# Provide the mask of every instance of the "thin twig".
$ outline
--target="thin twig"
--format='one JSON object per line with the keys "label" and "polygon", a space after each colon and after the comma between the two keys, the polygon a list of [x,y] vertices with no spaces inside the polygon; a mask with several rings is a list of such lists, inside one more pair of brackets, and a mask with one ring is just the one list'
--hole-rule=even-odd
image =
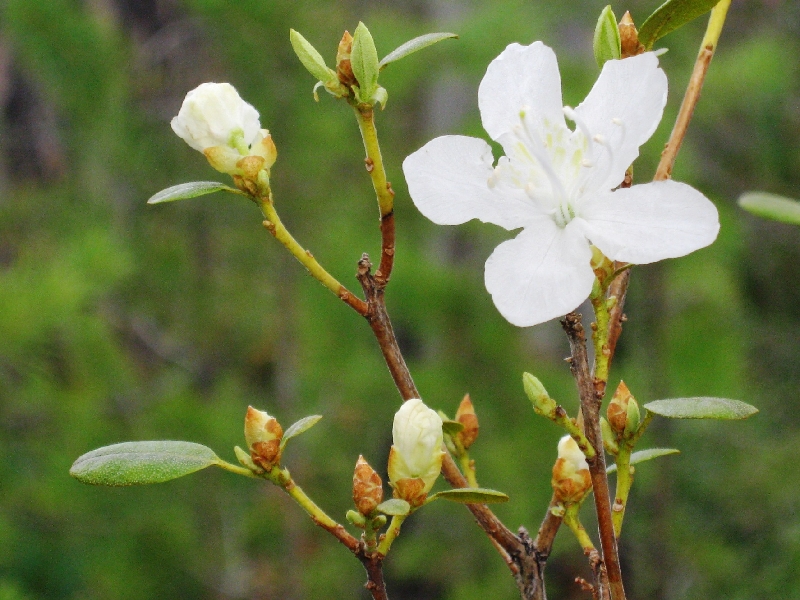
{"label": "thin twig", "polygon": [[573,312],[567,315],[562,324],[569,340],[571,351],[570,367],[578,387],[586,437],[595,449],[595,456],[588,460],[593,487],[603,559],[607,570],[612,600],[625,600],[625,595],[612,518],[611,505],[599,417],[602,396],[597,395],[593,379],[590,373],[585,333],[581,321],[581,315]]}
{"label": "thin twig", "polygon": [[364,586],[371,594],[374,600],[388,600],[388,597],[382,569],[383,562],[382,558],[360,555],[359,558],[367,572],[368,576],[368,581]]}

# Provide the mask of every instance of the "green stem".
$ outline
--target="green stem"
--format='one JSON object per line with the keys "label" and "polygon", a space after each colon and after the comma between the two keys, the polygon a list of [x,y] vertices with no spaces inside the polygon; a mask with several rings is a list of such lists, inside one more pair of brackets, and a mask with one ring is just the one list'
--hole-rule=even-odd
{"label": "green stem", "polygon": [[220,459],[217,463],[214,463],[219,467],[230,472],[249,477],[254,478],[259,477],[252,470],[230,463]]}
{"label": "green stem", "polygon": [[630,459],[632,448],[628,444],[623,442],[619,447],[619,451],[616,458],[617,476],[615,499],[612,509],[612,517],[615,535],[619,540],[620,536],[629,494],[633,479],[632,469],[630,465]]}
{"label": "green stem", "polygon": [[376,282],[381,289],[389,282],[393,267],[395,250],[395,228],[393,208],[394,198],[394,192],[387,178],[379,143],[374,118],[374,110],[372,106],[355,104],[354,108],[366,152],[365,165],[372,181],[378,204],[380,215],[380,226],[382,241],[382,248],[379,266],[374,276]]}
{"label": "green stem", "polygon": [[478,488],[479,486],[477,481],[474,463],[470,460],[468,451],[464,450],[459,456],[459,462],[461,463],[461,467],[470,487],[474,488]]}
{"label": "green stem", "polygon": [[588,460],[595,457],[596,453],[593,447],[586,437],[582,429],[576,425],[574,421],[569,417],[561,405],[556,407],[551,418],[554,422],[566,430],[575,441]]}
{"label": "green stem", "polygon": [[284,489],[311,518],[315,524],[321,527],[333,535],[357,556],[361,549],[359,541],[342,526],[330,517],[317,505],[305,493],[293,480],[287,468],[276,466],[265,474],[266,478],[276,485]]}
{"label": "green stem", "polygon": [[366,153],[365,161],[377,198],[381,219],[393,211],[394,194],[391,190],[391,186],[388,184],[374,120],[374,107],[359,105],[354,107]]}
{"label": "green stem", "polygon": [[387,555],[394,541],[397,537],[399,535],[402,524],[408,515],[397,515],[392,517],[390,524],[381,542],[378,547],[378,555],[383,556]]}
{"label": "green stem", "polygon": [[274,207],[271,191],[258,197],[257,201],[266,219],[264,225],[280,243],[284,245],[295,258],[307,269],[310,274],[343,301],[363,316],[367,314],[367,307],[366,303],[354,295],[320,265],[310,252],[302,247],[289,232],[283,224]]}
{"label": "green stem", "polygon": [[576,503],[568,506],[563,518],[563,522],[567,525],[583,548],[584,552],[588,552],[595,549],[594,545],[580,521],[578,514],[581,505]]}

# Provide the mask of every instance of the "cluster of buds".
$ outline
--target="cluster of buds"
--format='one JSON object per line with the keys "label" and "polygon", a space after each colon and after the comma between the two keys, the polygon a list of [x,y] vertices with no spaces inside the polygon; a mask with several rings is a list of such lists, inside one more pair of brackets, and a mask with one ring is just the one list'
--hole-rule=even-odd
{"label": "cluster of buds", "polygon": [[281,452],[281,441],[283,437],[283,429],[276,419],[265,412],[249,406],[246,415],[244,432],[247,445],[250,452],[250,457],[255,464],[268,471],[280,464]]}
{"label": "cluster of buds", "polygon": [[444,455],[442,448],[443,440],[442,419],[435,411],[429,408],[419,399],[409,399],[403,404],[394,417],[393,428],[393,444],[390,451],[388,465],[389,480],[394,492],[394,496],[406,501],[414,508],[422,505],[439,475]]}
{"label": "cluster of buds", "polygon": [[172,128],[188,145],[204,154],[212,167],[219,171],[233,176],[238,185],[241,181],[258,182],[261,172],[268,179],[270,169],[277,157],[277,150],[267,129],[261,129],[257,110],[241,98],[235,88],[228,83],[204,83],[187,94],[177,116],[170,121]]}
{"label": "cluster of buds", "polygon": [[566,506],[579,503],[584,499],[592,487],[591,477],[588,464],[583,453],[574,439],[567,434],[559,440],[558,447],[558,457],[553,468],[551,481],[555,497],[558,502]]}

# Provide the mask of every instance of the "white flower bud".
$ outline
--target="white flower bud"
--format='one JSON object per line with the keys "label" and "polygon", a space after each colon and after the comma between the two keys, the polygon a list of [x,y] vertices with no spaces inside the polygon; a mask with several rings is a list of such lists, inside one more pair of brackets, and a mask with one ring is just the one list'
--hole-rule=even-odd
{"label": "white flower bud", "polygon": [[265,412],[249,406],[246,414],[244,431],[246,440],[253,462],[263,468],[268,470],[280,463],[281,450],[280,443],[283,436],[282,428],[276,419]]}
{"label": "white flower bud", "polygon": [[435,411],[429,408],[419,399],[411,399],[406,401],[396,413],[393,425],[393,444],[389,457],[388,472],[391,485],[395,490],[395,494],[416,506],[420,505],[438,477],[444,454],[442,450],[443,439],[441,418]]}
{"label": "white flower bud", "polygon": [[204,83],[187,94],[177,116],[172,119],[171,125],[176,134],[198,151],[203,152],[208,148],[219,146],[226,146],[234,148],[241,144],[248,147],[253,143],[260,131],[259,114],[253,106],[241,99],[235,88],[227,83]]}
{"label": "white flower bud", "polygon": [[558,444],[558,458],[553,468],[552,483],[556,498],[560,502],[569,504],[581,501],[591,488],[591,478],[588,464],[583,453],[573,438],[568,435],[561,438]]}

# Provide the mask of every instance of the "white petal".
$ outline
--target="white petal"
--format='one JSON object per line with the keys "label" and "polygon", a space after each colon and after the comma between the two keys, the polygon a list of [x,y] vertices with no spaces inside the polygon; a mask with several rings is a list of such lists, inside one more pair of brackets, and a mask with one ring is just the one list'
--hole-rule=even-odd
{"label": "white petal", "polygon": [[[606,62],[598,79],[587,97],[574,111],[583,120],[592,135],[601,134],[611,146],[614,156],[613,165],[597,165],[606,172],[603,181],[596,181],[592,187],[597,190],[611,190],[623,181],[625,169],[638,157],[640,146],[651,137],[660,122],[667,97],[667,77],[658,66],[658,60],[654,53],[650,52],[621,60],[610,60]],[[607,161],[607,152],[601,152],[601,161]],[[613,123],[614,118],[621,121],[621,125]]]}
{"label": "white petal", "polygon": [[498,246],[486,262],[485,271],[485,284],[501,314],[511,323],[521,327],[535,325],[563,315],[576,308],[590,294],[594,279],[594,275],[590,265],[591,251],[578,222],[574,220],[565,228],[560,228],[552,221],[527,228],[514,239],[505,242]]}
{"label": "white petal", "polygon": [[543,140],[546,135],[545,129],[565,125],[562,109],[561,82],[556,57],[552,49],[538,41],[528,46],[522,46],[516,43],[511,44],[495,59],[491,62],[479,87],[478,98],[483,127],[495,141],[520,124],[520,110],[525,107],[531,116],[530,121],[542,124],[537,132]]}
{"label": "white petal", "polygon": [[504,188],[501,193],[491,189],[488,182],[493,173],[492,163],[493,158],[490,146],[483,140],[462,136],[444,136],[432,140],[404,160],[403,169],[411,197],[418,209],[435,223],[452,225],[464,223],[474,218],[509,229],[521,227],[529,220],[534,210],[527,202],[523,191]]}
{"label": "white petal", "polygon": [[668,180],[639,185],[595,196],[580,207],[578,218],[585,221],[584,230],[588,238],[607,256],[615,260],[641,264],[682,256],[713,243],[716,238],[719,228],[718,214],[714,205],[703,194],[686,184]]}

